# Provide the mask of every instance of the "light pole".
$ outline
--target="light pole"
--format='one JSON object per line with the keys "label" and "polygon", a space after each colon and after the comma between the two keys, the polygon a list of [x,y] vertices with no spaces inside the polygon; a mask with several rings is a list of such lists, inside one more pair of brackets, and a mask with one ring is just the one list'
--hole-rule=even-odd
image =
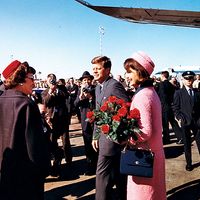
{"label": "light pole", "polygon": [[102,39],[105,32],[104,31],[104,27],[100,26],[99,27],[100,41],[100,55],[102,55]]}

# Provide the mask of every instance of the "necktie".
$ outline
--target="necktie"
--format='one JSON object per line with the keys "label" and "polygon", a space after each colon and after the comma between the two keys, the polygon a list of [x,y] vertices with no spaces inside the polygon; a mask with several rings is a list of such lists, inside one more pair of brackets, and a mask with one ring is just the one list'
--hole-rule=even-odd
{"label": "necktie", "polygon": [[192,89],[189,89],[189,94],[192,98],[193,95],[192,94]]}
{"label": "necktie", "polygon": [[194,97],[192,91],[192,89],[189,89],[189,94],[192,101],[193,104],[194,102]]}
{"label": "necktie", "polygon": [[99,88],[100,94],[102,91],[102,86],[100,84]]}

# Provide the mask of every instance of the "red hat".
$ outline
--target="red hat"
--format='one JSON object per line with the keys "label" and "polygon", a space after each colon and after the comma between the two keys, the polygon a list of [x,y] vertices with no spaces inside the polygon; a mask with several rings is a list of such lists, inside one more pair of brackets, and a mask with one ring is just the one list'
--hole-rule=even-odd
{"label": "red hat", "polygon": [[21,63],[20,61],[16,60],[12,62],[4,69],[4,71],[2,73],[5,79],[9,78],[19,66]]}

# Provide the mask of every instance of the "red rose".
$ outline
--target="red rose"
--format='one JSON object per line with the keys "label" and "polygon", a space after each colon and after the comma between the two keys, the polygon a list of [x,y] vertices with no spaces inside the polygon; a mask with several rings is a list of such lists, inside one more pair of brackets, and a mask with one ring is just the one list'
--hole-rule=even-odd
{"label": "red rose", "polygon": [[122,106],[125,102],[123,99],[118,99],[117,98],[116,103]]}
{"label": "red rose", "polygon": [[129,108],[131,105],[131,103],[130,102],[126,102],[125,105],[125,106]]}
{"label": "red rose", "polygon": [[134,108],[134,109],[130,111],[130,117],[135,119],[139,119],[140,117],[140,111],[136,108]]}
{"label": "red rose", "polygon": [[95,119],[94,112],[92,111],[88,111],[90,112],[87,112],[86,116],[89,122],[92,123],[93,123]]}
{"label": "red rose", "polygon": [[86,117],[90,119],[90,118],[94,117],[94,112],[92,111],[88,111],[86,115]]}
{"label": "red rose", "polygon": [[120,116],[116,115],[115,115],[111,118],[115,121],[121,122],[120,121]]}
{"label": "red rose", "polygon": [[108,124],[103,124],[101,127],[101,131],[105,134],[109,133],[110,127]]}
{"label": "red rose", "polygon": [[107,104],[103,104],[100,108],[100,111],[104,112],[108,109],[108,105]]}
{"label": "red rose", "polygon": [[113,103],[117,100],[117,97],[115,96],[111,96],[108,98],[108,102]]}
{"label": "red rose", "polygon": [[118,110],[118,114],[121,118],[122,117],[126,116],[127,112],[127,111],[126,107],[123,107]]}

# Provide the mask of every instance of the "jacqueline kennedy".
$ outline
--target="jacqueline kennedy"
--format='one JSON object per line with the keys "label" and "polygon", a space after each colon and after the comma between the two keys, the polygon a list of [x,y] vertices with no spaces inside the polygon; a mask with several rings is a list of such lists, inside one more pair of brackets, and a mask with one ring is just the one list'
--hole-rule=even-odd
{"label": "jacqueline kennedy", "polygon": [[127,193],[127,200],[166,200],[165,170],[165,160],[162,141],[162,137],[161,104],[158,96],[153,86],[153,82],[150,78],[151,73],[152,73],[154,68],[154,64],[150,58],[146,53],[142,52],[136,52],[132,57],[125,60],[124,65],[130,82],[130,86],[133,86],[137,89],[132,99],[131,109],[136,108],[140,111],[140,119],[139,124],[142,132],[138,140],[139,141],[130,141],[133,143],[139,148],[149,148],[155,153],[153,174],[153,178],[147,178],[132,176],[128,176]]}

